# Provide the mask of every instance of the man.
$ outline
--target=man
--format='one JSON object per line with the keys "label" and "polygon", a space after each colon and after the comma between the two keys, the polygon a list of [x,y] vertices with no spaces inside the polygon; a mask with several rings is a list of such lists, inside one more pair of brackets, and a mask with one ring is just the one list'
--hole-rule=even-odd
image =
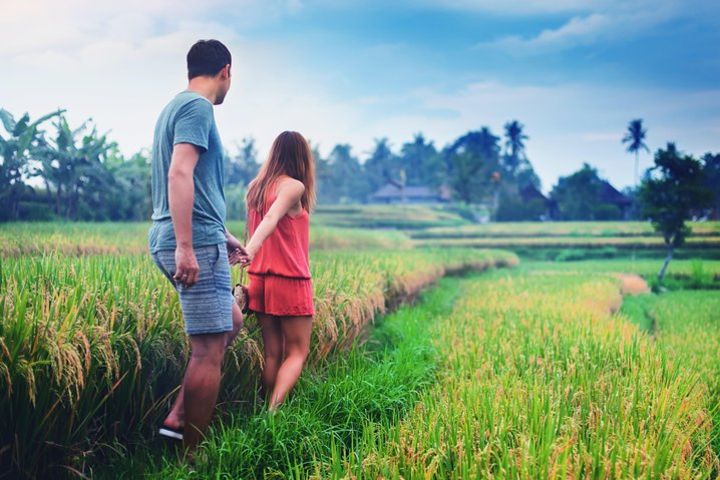
{"label": "man", "polygon": [[224,178],[223,150],[214,119],[213,106],[223,102],[231,83],[231,56],[229,50],[218,40],[201,40],[193,45],[187,55],[188,87],[173,98],[162,111],[155,126],[152,159],[152,177],[153,223],[149,233],[149,247],[154,261],[177,290],[191,347],[191,356],[175,403],[160,429],[161,435],[183,441],[186,454],[191,457],[208,426],[216,403],[221,377],[221,365],[226,348],[230,346],[242,325],[242,314],[232,295],[228,252],[244,251],[238,240],[225,229],[226,208],[223,188]]}

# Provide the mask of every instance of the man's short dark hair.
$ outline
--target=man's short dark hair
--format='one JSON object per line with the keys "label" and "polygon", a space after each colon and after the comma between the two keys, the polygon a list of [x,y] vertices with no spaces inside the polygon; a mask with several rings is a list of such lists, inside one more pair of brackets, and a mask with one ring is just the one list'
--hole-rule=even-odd
{"label": "man's short dark hair", "polygon": [[188,78],[191,79],[200,76],[216,76],[225,65],[231,64],[231,54],[227,47],[218,40],[210,39],[212,40],[199,40],[191,47],[187,55]]}

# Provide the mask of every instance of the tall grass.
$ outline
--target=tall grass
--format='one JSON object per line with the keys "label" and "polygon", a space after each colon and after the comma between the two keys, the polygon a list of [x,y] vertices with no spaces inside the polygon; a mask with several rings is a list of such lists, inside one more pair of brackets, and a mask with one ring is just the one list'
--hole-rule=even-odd
{"label": "tall grass", "polygon": [[715,449],[720,455],[720,355],[720,291],[694,290],[692,291],[672,291],[657,295],[645,295],[628,299],[623,305],[622,312],[647,331],[655,338],[657,347],[681,367],[688,376],[699,374],[708,389],[707,407],[714,415]]}
{"label": "tall grass", "polygon": [[[69,257],[56,255],[0,258],[0,426],[0,467],[17,475],[33,476],[64,469],[85,470],[84,458],[91,458],[100,443],[115,437],[130,435],[156,422],[179,379],[188,353],[176,294],[146,255],[134,255]],[[334,352],[348,348],[374,319],[402,296],[411,297],[444,274],[446,269],[487,268],[497,264],[513,264],[518,260],[514,255],[502,252],[459,250],[449,251],[316,252],[311,257],[317,311],[311,361],[317,364]],[[251,318],[247,321],[248,330],[236,343],[226,361],[222,400],[251,400],[260,360],[256,329]]]}
{"label": "tall grass", "polygon": [[[0,226],[0,257],[60,253],[68,255],[125,254],[138,254],[147,252],[147,234],[150,224],[144,222],[112,223],[80,223],[38,222],[5,224]],[[407,235],[398,231],[372,231],[355,228],[339,228],[314,224],[310,231],[310,250],[321,250],[352,249],[356,250],[413,248],[413,244]],[[227,228],[240,239],[245,236],[245,223],[237,221],[230,221]]]}
{"label": "tall grass", "polygon": [[[448,238],[436,237],[416,240],[415,245],[425,247],[466,247],[489,248],[513,248],[517,247],[528,248],[593,248],[612,247],[618,249],[664,249],[664,240],[658,236],[619,236],[615,237],[599,236],[542,236],[532,237],[528,236],[504,237],[452,237]],[[692,236],[687,239],[683,249],[720,249],[720,235],[709,235],[707,236]]]}
{"label": "tall grass", "polygon": [[[633,272],[643,276],[651,284],[656,282],[657,274],[664,260],[660,259],[618,259],[596,260],[567,263],[543,262],[523,262],[523,267],[532,270],[537,269],[568,272],[573,272],[579,274],[591,275],[599,273],[620,272]],[[689,288],[720,289],[720,260],[690,260],[678,259],[672,261],[669,265],[663,285],[672,289]]]}
{"label": "tall grass", "polygon": [[[650,223],[635,221],[586,221],[582,222],[572,221],[564,222],[499,222],[481,225],[465,225],[451,228],[441,227],[430,228],[423,230],[410,232],[413,238],[466,238],[547,237],[652,237],[657,236]],[[693,236],[720,236],[720,222],[716,221],[706,222],[689,222]]]}
{"label": "tall grass", "polygon": [[718,457],[711,447],[712,425],[704,376],[682,366],[689,359],[668,357],[622,317],[609,315],[619,300],[617,280],[608,275],[589,275],[535,269],[529,272],[499,273],[469,282],[452,315],[438,327],[438,350],[446,353],[439,384],[421,397],[412,414],[397,426],[368,435],[350,450],[338,447],[333,455],[317,461],[315,470],[323,476],[337,478],[714,478],[718,473]]}
{"label": "tall grass", "polygon": [[462,217],[450,206],[407,204],[397,204],[395,205],[364,205],[320,206],[314,214],[314,219],[318,224],[339,227],[371,228],[402,229],[410,230],[437,227],[455,227],[471,223]]}
{"label": "tall grass", "polygon": [[200,460],[192,473],[186,465],[177,463],[172,452],[146,446],[115,458],[107,465],[98,465],[94,472],[96,478],[237,478],[290,477],[312,473],[312,466],[318,458],[330,458],[336,448],[350,448],[362,439],[364,431],[389,428],[411,409],[421,394],[433,384],[439,355],[429,334],[433,324],[447,315],[459,290],[459,279],[443,279],[439,287],[423,294],[421,303],[404,307],[385,317],[364,346],[354,346],[347,354],[324,366],[305,371],[294,393],[276,416],[270,416],[260,408],[253,412],[234,411],[221,422],[216,422],[199,454]]}

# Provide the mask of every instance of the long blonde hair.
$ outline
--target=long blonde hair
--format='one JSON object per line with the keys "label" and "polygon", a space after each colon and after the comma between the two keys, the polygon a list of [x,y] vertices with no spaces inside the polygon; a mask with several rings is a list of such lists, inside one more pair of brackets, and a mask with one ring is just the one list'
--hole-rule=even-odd
{"label": "long blonde hair", "polygon": [[250,184],[246,197],[248,209],[253,208],[259,211],[263,211],[268,190],[281,175],[286,175],[302,182],[305,187],[301,200],[302,207],[309,212],[314,208],[316,202],[315,183],[315,169],[312,151],[307,141],[300,133],[292,131],[284,131],[273,142],[269,155],[255,178]]}

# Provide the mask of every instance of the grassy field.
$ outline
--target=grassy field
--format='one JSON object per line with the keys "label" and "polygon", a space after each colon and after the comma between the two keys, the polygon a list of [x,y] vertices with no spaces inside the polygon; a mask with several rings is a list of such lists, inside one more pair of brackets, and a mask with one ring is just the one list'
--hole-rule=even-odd
{"label": "grassy field", "polygon": [[[426,247],[453,247],[504,248],[512,247],[555,248],[582,248],[613,247],[619,249],[664,249],[664,244],[662,238],[657,236],[623,236],[611,237],[603,236],[593,237],[565,236],[553,237],[549,236],[539,237],[521,236],[515,237],[437,238],[425,239],[416,241],[417,246]],[[690,236],[683,247],[685,249],[720,249],[720,236],[702,236],[694,237]]]}
{"label": "grassy field", "polygon": [[623,305],[623,313],[640,326],[643,330],[656,339],[658,345],[679,363],[690,370],[699,372],[706,380],[711,391],[716,395],[720,394],[720,316],[720,291],[697,291],[673,291],[660,295],[647,295],[630,298]]}
{"label": "grassy field", "polygon": [[[508,249],[528,259],[541,260],[570,261],[597,259],[659,258],[667,254],[662,238],[654,231],[649,223],[643,222],[518,222],[460,226],[455,228],[435,227],[407,232],[418,247],[450,248],[455,247]],[[708,259],[720,259],[720,222],[689,222],[693,232],[682,248],[676,249],[674,256],[680,259],[701,258]]]}
{"label": "grassy field", "polygon": [[[66,466],[83,471],[82,459],[92,457],[100,443],[117,437],[124,438],[153,425],[166,406],[166,399],[178,383],[188,352],[177,298],[171,287],[145,254],[103,254],[72,256],[55,252],[51,254],[10,256],[1,259],[0,324],[0,430],[0,462],[4,468],[31,476],[45,469],[60,471]],[[311,256],[316,310],[310,363],[317,365],[358,341],[379,313],[411,298],[446,274],[517,263],[517,257],[510,253],[455,249],[439,250],[316,251]],[[251,318],[247,322],[248,332],[237,342],[225,366],[223,401],[252,402],[261,359],[257,331]],[[88,240],[80,232],[68,236],[64,245],[52,241],[53,234],[39,236],[34,243],[67,252],[67,245]],[[110,245],[113,230],[97,233]],[[240,280],[240,271],[235,271],[235,280]]]}
{"label": "grassy field", "polygon": [[712,446],[712,410],[719,400],[708,392],[708,382],[715,382],[711,371],[686,368],[689,357],[668,355],[660,339],[657,343],[637,330],[625,317],[610,315],[620,302],[617,278],[602,274],[595,276],[530,267],[525,271],[495,274],[469,282],[450,319],[438,328],[437,348],[445,354],[438,384],[421,397],[412,413],[396,425],[367,435],[350,451],[339,449],[332,456],[316,463],[316,471],[324,471],[336,478],[479,478],[714,478],[718,473],[718,457]]}
{"label": "grassy field", "polygon": [[[645,258],[636,260],[616,259],[610,259],[570,262],[531,262],[536,268],[588,275],[595,275],[604,273],[631,272],[642,276],[652,286],[657,287],[657,274],[662,264],[662,260]],[[720,260],[692,259],[694,260],[673,260],[669,265],[662,288],[673,290],[683,289],[696,290],[711,290],[720,289]]]}
{"label": "grassy field", "polygon": [[[657,236],[650,223],[633,221],[629,222],[606,221],[602,222],[506,222],[481,225],[465,225],[451,228],[435,227],[411,233],[414,238],[494,238],[509,237],[513,238],[528,237],[578,237],[582,238],[595,237],[652,237]],[[708,222],[688,222],[694,236],[720,236],[720,221]]]}
{"label": "grassy field", "polygon": [[[299,392],[276,418],[261,411],[250,414],[233,413],[213,431],[194,470],[176,462],[170,452],[143,448],[111,465],[112,478],[439,478],[715,478],[720,470],[716,447],[717,383],[717,314],[713,313],[719,298],[706,301],[695,325],[715,325],[707,342],[692,326],[651,337],[635,326],[629,313],[614,314],[623,302],[618,267],[592,275],[593,265],[579,264],[574,271],[555,268],[553,264],[531,264],[462,280],[445,280],[416,307],[407,307],[385,319],[375,331],[371,342],[326,369],[305,378]],[[624,299],[628,304],[658,298],[677,308],[669,312],[678,326],[692,316],[687,303],[675,304],[674,292],[668,296],[646,295]],[[693,368],[693,360],[702,361],[702,368]],[[696,342],[688,342],[686,334],[693,334]]]}
{"label": "grassy field", "polygon": [[471,223],[463,218],[449,206],[410,205],[364,205],[330,206],[320,207],[313,216],[314,220],[317,224],[338,227],[347,227],[385,229],[400,229],[411,230],[442,227],[454,228]]}
{"label": "grassy field", "polygon": [[[584,260],[577,245],[590,245],[594,253],[627,242],[655,242],[647,225],[638,223],[524,224],[437,228],[451,213],[419,211],[431,228],[367,230],[358,228],[370,210],[336,208],[314,221],[311,260],[317,311],[309,369],[288,404],[275,417],[266,415],[255,395],[261,347],[252,316],[226,363],[219,412],[194,472],[155,442],[154,429],[178,383],[188,351],[176,295],[146,255],[146,224],[15,224],[0,227],[0,469],[11,477],[196,478],[716,478],[720,473],[720,365],[717,354],[720,331],[720,260],[707,259],[708,245],[686,250],[693,260],[672,260],[664,285],[655,284],[661,258],[615,258]],[[572,245],[553,261],[523,261],[517,268],[451,279],[447,275],[518,264],[518,256],[506,251],[456,247],[466,241],[523,251],[520,245],[551,241]],[[661,292],[622,298],[622,273],[638,273]],[[696,224],[694,242],[715,242],[718,224]],[[322,223],[333,216],[346,216],[351,229]],[[391,207],[378,207],[377,217],[397,221]],[[415,299],[424,291],[421,302],[384,315]],[[242,223],[230,223],[230,230],[242,234]]]}
{"label": "grassy field", "polygon": [[[322,207],[313,217],[313,227],[311,231],[311,250],[353,249],[357,250],[432,247],[506,248],[537,258],[566,260],[625,256],[631,251],[644,256],[656,256],[664,254],[662,240],[647,222],[513,222],[482,225],[472,225],[453,212],[439,207],[432,208],[419,205],[392,206],[366,205],[367,206]],[[3,226],[0,230],[0,256],[6,257],[47,252],[60,252],[73,255],[142,253],[146,251],[147,223],[22,223]],[[692,233],[685,248],[678,250],[679,257],[702,256],[708,258],[720,258],[720,222],[691,222]],[[228,222],[228,228],[240,238],[246,233],[243,221]]]}
{"label": "grassy field", "polygon": [[678,290],[659,295],[647,295],[630,298],[623,305],[622,312],[652,337],[663,353],[681,367],[688,376],[699,374],[708,390],[707,395],[710,400],[708,407],[714,414],[714,446],[716,452],[720,452],[720,354],[720,291],[695,290],[691,291]]}
{"label": "grassy field", "polygon": [[349,449],[360,441],[363,432],[371,426],[389,428],[412,409],[422,393],[435,383],[439,357],[431,335],[434,323],[443,321],[459,294],[461,281],[456,278],[444,277],[437,288],[424,293],[419,304],[405,307],[383,318],[364,345],[356,346],[324,368],[312,370],[303,375],[295,393],[275,417],[260,408],[250,411],[230,411],[221,422],[217,422],[200,454],[201,461],[193,471],[177,461],[175,452],[160,445],[145,445],[132,451],[121,445],[117,447],[121,454],[95,471],[97,478],[118,479],[152,478],[300,478],[313,475],[317,459],[330,459],[337,448]]}
{"label": "grassy field", "polygon": [[[147,252],[147,234],[150,224],[142,222],[132,223],[74,223],[38,222],[36,223],[21,223],[5,225],[0,228],[0,257],[11,257],[49,253],[61,253],[69,255],[121,254],[138,254]],[[348,249],[358,250],[375,249],[393,249],[412,248],[413,244],[409,237],[402,232],[393,230],[377,231],[355,228],[344,228],[314,225],[310,233],[310,250],[325,250]],[[227,228],[240,239],[245,237],[245,226],[243,222],[235,221],[227,223]]]}

